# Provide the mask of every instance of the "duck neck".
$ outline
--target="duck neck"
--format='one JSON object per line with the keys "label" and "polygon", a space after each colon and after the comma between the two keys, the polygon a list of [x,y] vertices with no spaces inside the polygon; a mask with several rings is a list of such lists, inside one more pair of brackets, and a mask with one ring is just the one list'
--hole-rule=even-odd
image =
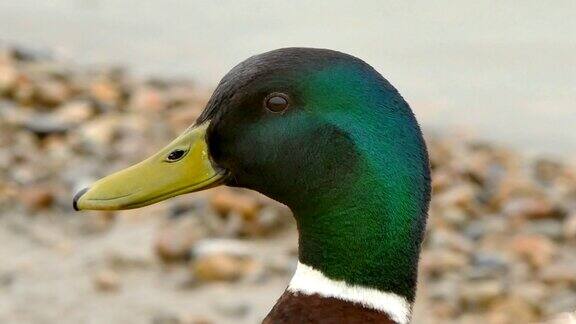
{"label": "duck neck", "polygon": [[396,183],[390,187],[377,190],[366,190],[371,184],[362,182],[363,191],[357,188],[348,192],[340,202],[320,203],[311,208],[295,211],[299,233],[299,262],[317,271],[330,280],[342,282],[350,286],[361,287],[400,296],[410,304],[414,301],[417,278],[417,268],[425,219],[425,211],[418,198],[412,195],[401,199],[393,194],[407,190],[402,183]]}

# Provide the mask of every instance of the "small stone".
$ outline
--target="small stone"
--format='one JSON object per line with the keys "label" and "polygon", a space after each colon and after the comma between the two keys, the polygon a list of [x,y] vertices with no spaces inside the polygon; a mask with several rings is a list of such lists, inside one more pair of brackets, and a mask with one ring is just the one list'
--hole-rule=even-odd
{"label": "small stone", "polygon": [[548,316],[556,315],[556,314],[564,312],[573,312],[576,308],[576,295],[573,289],[556,289],[545,303],[543,310],[544,314]]}
{"label": "small stone", "polygon": [[461,208],[455,207],[448,207],[450,208],[445,208],[441,213],[441,215],[447,223],[452,225],[453,226],[458,228],[466,224],[468,220],[468,216],[466,212]]}
{"label": "small stone", "polygon": [[297,263],[297,259],[293,257],[285,255],[279,254],[274,256],[266,262],[267,269],[273,273],[284,275],[289,275],[295,273]]}
{"label": "small stone", "polygon": [[14,61],[31,63],[32,62],[37,62],[42,61],[47,62],[51,61],[51,56],[49,52],[35,49],[26,48],[19,46],[15,46],[7,49],[9,57]]}
{"label": "small stone", "polygon": [[421,266],[423,270],[428,273],[435,274],[441,274],[449,270],[460,270],[468,264],[468,260],[467,256],[461,253],[453,252],[445,250],[438,250],[428,251],[424,250],[422,254],[421,259]]}
{"label": "small stone", "polygon": [[16,85],[19,77],[19,73],[15,67],[11,65],[0,65],[0,94],[10,92]]}
{"label": "small stone", "polygon": [[189,259],[192,247],[198,240],[204,237],[206,233],[202,229],[202,227],[197,220],[191,217],[183,217],[172,219],[169,223],[163,226],[157,234],[155,241],[155,253],[165,262],[171,262]]}
{"label": "small stone", "polygon": [[535,161],[534,166],[534,171],[536,179],[545,183],[549,183],[559,176],[562,172],[563,168],[561,164],[555,161],[548,159],[543,158]]}
{"label": "small stone", "polygon": [[35,211],[47,208],[53,204],[54,200],[54,195],[50,187],[46,186],[38,185],[33,186],[24,188],[21,192],[20,198],[24,205],[28,206],[28,208]]}
{"label": "small stone", "polygon": [[96,81],[90,87],[90,92],[95,99],[105,104],[110,105],[115,105],[119,102],[122,97],[122,92],[119,86],[112,81],[104,78]]}
{"label": "small stone", "polygon": [[458,298],[460,291],[459,283],[455,280],[442,279],[436,282],[430,284],[427,290],[428,291],[427,296],[434,300],[440,300],[449,301],[453,304],[456,303],[456,299]]}
{"label": "small stone", "polygon": [[517,296],[521,298],[532,306],[536,310],[540,311],[543,304],[543,300],[547,299],[550,292],[546,283],[540,282],[529,281],[523,283],[520,285],[512,285],[511,290],[511,295]]}
{"label": "small stone", "polygon": [[563,227],[564,231],[564,236],[566,240],[576,240],[576,212],[573,213],[566,217]]}
{"label": "small stone", "polygon": [[223,215],[227,215],[228,213],[235,212],[241,215],[247,220],[251,220],[255,219],[260,206],[257,198],[252,194],[242,191],[237,190],[223,189],[224,190],[219,190],[214,193],[211,198],[211,205],[217,212]]}
{"label": "small stone", "polygon": [[93,115],[94,111],[91,104],[87,101],[72,101],[61,106],[56,112],[59,119],[65,122],[78,124],[87,120]]}
{"label": "small stone", "polygon": [[120,279],[116,272],[109,270],[102,270],[95,275],[93,279],[94,284],[96,289],[100,291],[107,292],[117,291],[120,287]]}
{"label": "small stone", "polygon": [[526,197],[522,198],[518,198],[511,200],[505,204],[504,209],[504,214],[510,217],[518,217],[530,219],[546,218],[551,217],[556,217],[559,215],[558,211],[552,203],[544,199],[540,198],[533,198]]}
{"label": "small stone", "polygon": [[116,134],[117,134],[119,121],[117,116],[111,115],[92,120],[80,127],[79,130],[80,136],[83,142],[96,147],[105,148],[109,147],[115,138]]}
{"label": "small stone", "polygon": [[81,229],[83,233],[88,234],[101,233],[110,229],[113,224],[116,217],[116,213],[109,211],[88,211],[87,213],[86,220],[82,224]]}
{"label": "small stone", "polygon": [[151,322],[153,324],[182,324],[182,322],[177,315],[168,313],[161,313],[154,315]]}
{"label": "small stone", "polygon": [[542,323],[545,324],[576,324],[576,311],[574,312],[565,312],[554,316],[548,320]]}
{"label": "small stone", "polygon": [[519,262],[517,259],[512,262],[515,266],[510,267],[507,274],[509,278],[513,278],[519,282],[523,282],[531,280],[534,278],[534,266],[527,262]]}
{"label": "small stone", "polygon": [[167,104],[166,99],[164,95],[161,90],[148,86],[144,86],[139,88],[133,93],[128,105],[130,110],[141,111],[153,111],[157,112],[165,109]]}
{"label": "small stone", "polygon": [[472,243],[468,238],[453,231],[443,230],[437,230],[432,232],[428,241],[432,248],[437,249],[449,249],[455,251],[461,252],[468,253],[472,251],[474,247]]}
{"label": "small stone", "polygon": [[108,268],[119,272],[127,270],[140,270],[149,268],[156,264],[152,254],[146,249],[144,250],[136,247],[127,248],[107,251],[104,260],[105,263]]}
{"label": "small stone", "polygon": [[211,320],[207,318],[197,316],[193,315],[183,315],[181,318],[181,320],[182,324],[212,324],[215,323]]}
{"label": "small stone", "polygon": [[434,172],[432,180],[432,189],[434,193],[438,193],[450,187],[453,183],[455,177],[452,173],[445,169],[441,169]]}
{"label": "small stone", "polygon": [[484,280],[486,281],[471,282],[461,288],[461,296],[464,302],[471,306],[471,307],[478,306],[482,307],[493,301],[504,293],[504,287],[502,283],[498,280]]}
{"label": "small stone", "polygon": [[36,94],[36,88],[33,83],[31,79],[26,74],[20,73],[18,77],[16,85],[12,91],[12,96],[16,102],[22,105],[33,105]]}
{"label": "small stone", "polygon": [[213,322],[211,320],[191,314],[180,314],[182,315],[160,312],[162,313],[155,314],[152,319],[151,323],[154,324],[212,324]]}
{"label": "small stone", "polygon": [[[506,205],[511,201],[524,199],[526,197],[537,197],[542,194],[542,189],[535,185],[533,180],[523,173],[515,172],[511,175],[509,171],[507,175],[501,180],[496,188],[493,188],[494,194],[490,202],[491,205],[495,207],[500,208]],[[514,203],[514,205],[522,205],[520,203]],[[515,206],[511,209],[517,208]]]}
{"label": "small stone", "polygon": [[470,222],[469,222],[465,228],[464,229],[464,235],[465,235],[472,240],[476,241],[480,239],[488,233],[490,232],[490,230],[484,220],[474,220]]}
{"label": "small stone", "polygon": [[533,220],[526,224],[523,232],[530,234],[535,234],[545,236],[552,239],[558,240],[562,238],[564,233],[563,225],[560,220],[554,219],[541,219],[537,220]]}
{"label": "small stone", "polygon": [[54,134],[63,134],[72,128],[73,124],[60,119],[56,116],[52,114],[34,114],[24,122],[24,127],[28,130],[41,137]]}
{"label": "small stone", "polygon": [[211,255],[201,256],[192,263],[192,271],[196,278],[202,281],[235,281],[244,278],[253,273],[257,266],[256,261],[248,258],[235,256],[224,254],[215,254]]}
{"label": "small stone", "polygon": [[16,273],[11,272],[8,272],[4,273],[0,273],[0,288],[5,288],[10,286],[15,282],[17,275],[16,277]]}
{"label": "small stone", "polygon": [[496,303],[489,309],[486,319],[488,323],[532,323],[538,319],[538,314],[531,305],[522,299],[517,297],[509,297]]}
{"label": "small stone", "polygon": [[535,234],[522,234],[524,235],[519,235],[512,239],[511,246],[512,251],[529,262],[533,266],[538,268],[548,264],[555,253],[556,249],[555,244],[548,238],[544,236]]}
{"label": "small stone", "polygon": [[201,112],[202,111],[194,107],[187,106],[183,106],[176,109],[169,110],[168,121],[170,125],[171,125],[173,129],[178,130],[184,130],[195,122]]}
{"label": "small stone", "polygon": [[436,199],[440,205],[445,206],[466,206],[475,199],[475,191],[473,186],[467,184],[465,185],[458,185],[451,188],[439,194]]}
{"label": "small stone", "polygon": [[242,301],[230,301],[224,300],[226,301],[221,301],[215,304],[214,307],[217,312],[222,315],[235,318],[244,317],[249,313],[250,309],[250,305]]}
{"label": "small stone", "polygon": [[576,284],[576,262],[572,261],[573,262],[565,261],[560,261],[545,267],[546,268],[541,269],[540,276],[541,280],[548,283],[555,283]]}
{"label": "small stone", "polygon": [[63,82],[55,80],[46,80],[48,81],[43,81],[38,84],[37,96],[41,103],[48,106],[56,106],[66,101],[70,97],[71,93],[71,89]]}
{"label": "small stone", "polygon": [[467,273],[467,277],[473,280],[483,279],[496,278],[500,277],[507,272],[508,268],[508,262],[504,256],[497,253],[478,252],[478,253],[473,254],[472,261],[472,270]]}
{"label": "small stone", "polygon": [[223,239],[207,238],[197,242],[194,246],[193,252],[194,257],[200,257],[208,255],[219,254],[225,254],[240,257],[249,257],[252,255],[251,252],[254,247],[249,244],[245,240],[231,239]]}

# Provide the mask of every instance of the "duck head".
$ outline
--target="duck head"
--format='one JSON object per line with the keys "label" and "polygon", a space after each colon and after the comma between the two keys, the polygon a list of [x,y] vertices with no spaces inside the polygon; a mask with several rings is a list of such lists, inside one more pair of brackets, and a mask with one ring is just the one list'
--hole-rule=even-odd
{"label": "duck head", "polygon": [[252,189],[289,206],[295,215],[300,233],[300,262],[310,266],[332,279],[393,292],[413,301],[417,263],[430,194],[429,166],[425,145],[418,125],[410,108],[395,88],[370,66],[358,58],[331,50],[304,48],[285,48],[254,56],[234,67],[221,81],[195,124],[170,144],[155,155],[137,165],[104,178],[76,195],[73,206],[78,209],[124,209],[141,207],[178,195],[208,188],[221,184]]}

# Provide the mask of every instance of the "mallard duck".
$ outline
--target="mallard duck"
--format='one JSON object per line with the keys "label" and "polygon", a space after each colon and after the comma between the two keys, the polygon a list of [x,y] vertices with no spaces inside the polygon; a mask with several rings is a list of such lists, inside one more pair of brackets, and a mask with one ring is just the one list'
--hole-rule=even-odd
{"label": "mallard duck", "polygon": [[221,185],[247,188],[257,191],[290,207],[296,220],[299,233],[299,260],[295,273],[286,290],[265,319],[265,323],[406,323],[410,320],[417,282],[417,268],[430,197],[430,175],[427,151],[419,126],[409,106],[396,89],[371,66],[354,56],[331,50],[307,48],[283,48],[251,57],[234,67],[220,82],[196,123],[158,153],[138,164],[102,179],[74,195],[74,208],[78,210],[112,210],[138,208],[175,196]]}

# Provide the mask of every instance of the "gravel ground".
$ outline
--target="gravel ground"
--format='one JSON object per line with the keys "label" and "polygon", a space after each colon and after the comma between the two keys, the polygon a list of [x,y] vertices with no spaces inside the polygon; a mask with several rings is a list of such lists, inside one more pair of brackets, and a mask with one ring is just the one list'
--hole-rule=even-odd
{"label": "gravel ground", "polygon": [[[72,192],[93,180],[136,161],[156,151],[195,120],[210,93],[185,80],[140,80],[117,68],[86,69],[51,60],[48,56],[15,49],[2,49],[0,53],[0,278],[0,323],[254,323],[261,319],[280,295],[294,270],[297,251],[295,229],[288,209],[250,191],[219,188],[133,211],[75,213],[71,207]],[[528,158],[510,149],[469,139],[426,132],[431,155],[434,192],[421,266],[420,285],[414,323],[525,323],[541,321],[576,308],[576,168],[568,161],[546,158]]]}

